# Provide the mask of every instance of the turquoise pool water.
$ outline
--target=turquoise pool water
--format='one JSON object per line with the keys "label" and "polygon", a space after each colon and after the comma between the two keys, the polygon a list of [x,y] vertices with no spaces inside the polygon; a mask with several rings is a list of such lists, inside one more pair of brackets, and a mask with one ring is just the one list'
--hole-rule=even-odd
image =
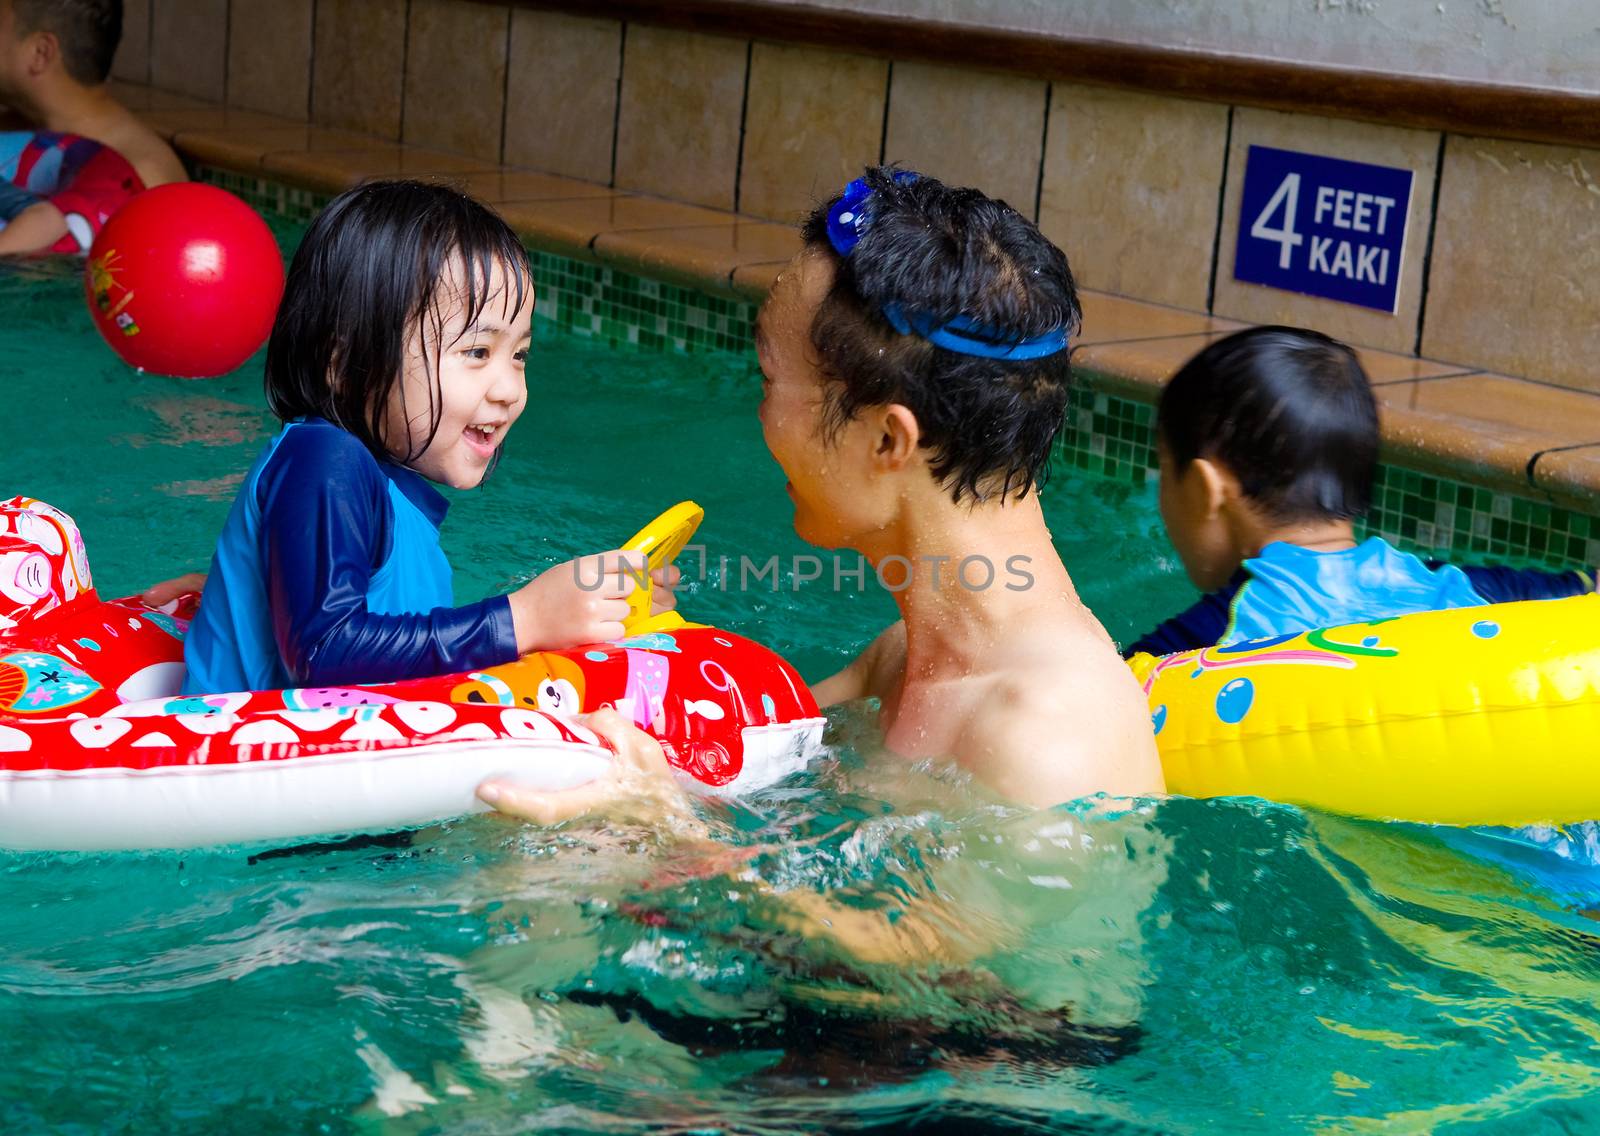
{"label": "turquoise pool water", "polygon": [[[1088,810],[1029,815],[993,806],[947,773],[872,759],[865,723],[840,720],[831,756],[807,776],[708,818],[718,841],[711,851],[626,828],[546,834],[483,817],[395,840],[287,853],[77,857],[0,855],[0,1124],[3,1132],[970,1132],[1593,1131],[1600,1121],[1600,939],[1589,872],[1548,859],[1509,864],[1489,842],[1415,827],[1356,822],[1251,801],[1173,801],[1120,815]],[[712,557],[804,554],[754,421],[757,390],[747,358],[626,354],[542,328],[530,369],[531,403],[490,486],[458,497],[446,530],[461,600],[510,586],[562,558],[612,544],[682,495],[707,506],[702,538]],[[0,349],[10,403],[0,455],[0,491],[36,494],[73,512],[84,530],[98,586],[109,595],[203,563],[240,475],[269,429],[256,364],[215,383],[186,383],[129,375],[86,327],[75,279],[40,269],[0,274]],[[1151,494],[1062,474],[1045,492],[1053,532],[1084,593],[1116,636],[1132,634],[1191,595],[1161,542]],[[773,644],[813,679],[839,665],[891,615],[887,596],[815,585],[740,590],[715,573],[684,588],[684,610]],[[906,939],[934,926],[948,956],[931,960],[883,929],[878,956],[864,960],[794,913],[827,897],[835,924],[880,916]]]}

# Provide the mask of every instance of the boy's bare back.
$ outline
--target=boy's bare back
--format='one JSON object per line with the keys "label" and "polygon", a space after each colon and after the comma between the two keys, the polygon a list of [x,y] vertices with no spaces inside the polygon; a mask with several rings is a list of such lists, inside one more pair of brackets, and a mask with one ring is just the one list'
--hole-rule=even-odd
{"label": "boy's bare back", "polygon": [[146,188],[187,180],[187,173],[172,148],[146,124],[124,106],[108,97],[76,121],[65,122],[53,128],[93,139],[115,150],[132,165]]}

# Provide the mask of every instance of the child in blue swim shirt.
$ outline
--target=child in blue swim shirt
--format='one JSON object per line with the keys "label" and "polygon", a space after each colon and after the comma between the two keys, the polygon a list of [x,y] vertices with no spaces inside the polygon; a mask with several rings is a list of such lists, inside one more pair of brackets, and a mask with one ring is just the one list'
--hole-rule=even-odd
{"label": "child in blue swim shirt", "polygon": [[1460,568],[1398,550],[1378,536],[1357,542],[1353,525],[1370,507],[1379,449],[1378,412],[1367,377],[1352,349],[1315,331],[1263,325],[1214,341],[1181,368],[1162,393],[1157,417],[1161,516],[1190,579],[1205,593],[1199,601],[1130,644],[1125,652],[1163,654],[1439,609],[1575,595],[1595,589],[1588,574],[1489,567]]}
{"label": "child in blue swim shirt", "polygon": [[[491,210],[449,187],[397,180],[368,184],[338,197],[314,222],[294,257],[266,356],[268,404],[284,425],[252,466],[229,513],[185,648],[186,691],[207,692],[380,682],[477,669],[513,660],[523,653],[619,638],[643,555],[612,552],[553,567],[516,592],[456,607],[438,531],[449,505],[434,484],[464,489],[478,486],[498,460],[506,435],[527,404],[525,370],[534,300],[527,255],[514,232]],[[661,578],[662,607],[671,606],[670,580]]]}

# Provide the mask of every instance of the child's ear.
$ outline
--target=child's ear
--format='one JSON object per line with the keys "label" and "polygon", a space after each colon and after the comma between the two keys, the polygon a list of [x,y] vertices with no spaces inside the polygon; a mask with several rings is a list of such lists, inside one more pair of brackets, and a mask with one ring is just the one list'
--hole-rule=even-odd
{"label": "child's ear", "polygon": [[59,57],[60,51],[58,38],[55,33],[41,30],[34,33],[30,38],[27,57],[29,75],[35,77],[44,74]]}
{"label": "child's ear", "polygon": [[1197,456],[1190,464],[1186,479],[1194,496],[1193,504],[1197,506],[1199,514],[1209,519],[1217,517],[1228,503],[1239,496],[1239,485],[1236,477],[1224,466],[1210,459]]}
{"label": "child's ear", "polygon": [[882,469],[893,470],[904,468],[916,452],[920,441],[920,427],[914,414],[909,408],[899,404],[892,404],[881,410],[877,424],[879,430],[874,456],[876,462]]}

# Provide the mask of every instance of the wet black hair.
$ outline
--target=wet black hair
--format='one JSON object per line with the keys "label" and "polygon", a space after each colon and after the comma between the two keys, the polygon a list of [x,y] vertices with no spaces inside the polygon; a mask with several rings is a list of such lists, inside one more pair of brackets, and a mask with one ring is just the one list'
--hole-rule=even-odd
{"label": "wet black hair", "polygon": [[439,368],[446,308],[440,293],[454,259],[464,264],[466,323],[469,327],[493,298],[493,270],[499,265],[509,277],[505,306],[516,311],[533,287],[528,255],[515,233],[496,212],[451,186],[408,180],[368,182],[335,198],[313,222],[291,261],[284,293],[266,350],[265,385],[268,406],[281,421],[307,416],[321,417],[355,435],[380,460],[393,460],[384,431],[385,411],[392,392],[400,388],[407,350],[421,329],[430,376],[430,428],[425,441],[401,460],[414,460],[435,438],[442,414]]}
{"label": "wet black hair", "polygon": [[1234,474],[1247,500],[1276,520],[1355,519],[1370,508],[1378,457],[1379,435],[1378,412],[1368,379],[1353,349],[1319,332],[1270,324],[1248,329],[1213,342],[1184,364],[1161,393],[1156,429],[1180,475],[1197,457],[1218,461]]}
{"label": "wet black hair", "polygon": [[899,335],[882,314],[887,303],[944,321],[962,314],[1009,338],[1076,330],[1082,316],[1067,257],[1019,212],[975,189],[950,187],[931,177],[896,181],[893,167],[869,167],[864,176],[873,192],[870,221],[848,258],[837,254],[827,235],[828,214],[837,198],[815,209],[801,228],[806,247],[833,260],[836,276],[814,319],[810,334],[826,379],[824,425],[833,434],[865,408],[899,402],[915,414],[933,474],[956,500],[1021,497],[1045,482],[1052,444],[1063,423],[1070,382],[1069,351],[1033,360],[999,360],[958,354],[914,334]]}
{"label": "wet black hair", "polygon": [[82,85],[97,86],[107,80],[122,34],[124,6],[122,0],[12,0],[17,32],[23,36],[44,30],[55,35],[59,44],[64,67],[70,76]]}

